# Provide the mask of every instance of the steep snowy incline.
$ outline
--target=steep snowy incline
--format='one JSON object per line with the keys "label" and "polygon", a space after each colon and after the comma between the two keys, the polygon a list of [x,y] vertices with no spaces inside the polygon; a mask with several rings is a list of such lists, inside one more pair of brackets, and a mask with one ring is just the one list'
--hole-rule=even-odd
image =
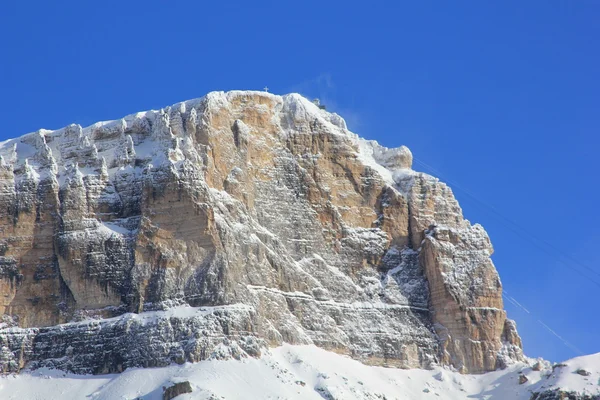
{"label": "steep snowy incline", "polygon": [[[311,346],[296,346],[286,345],[272,350],[258,359],[230,360],[225,361],[213,359],[193,364],[175,365],[163,368],[131,369],[120,374],[99,376],[77,375],[45,369],[0,378],[0,398],[7,400],[30,400],[77,399],[104,400],[127,399],[162,400],[164,387],[169,387],[178,382],[190,382],[192,393],[180,395],[177,399],[210,399],[243,400],[247,399],[352,400],[425,400],[429,399],[462,400],[468,399],[497,400],[528,400],[536,398],[561,399],[559,389],[571,395],[568,399],[600,398],[600,353],[567,361],[565,366],[552,368],[544,364],[540,371],[533,371],[529,365],[518,363],[505,370],[478,375],[464,375],[442,368],[430,370],[406,370],[367,366],[351,359]],[[528,380],[519,384],[522,375]]]}

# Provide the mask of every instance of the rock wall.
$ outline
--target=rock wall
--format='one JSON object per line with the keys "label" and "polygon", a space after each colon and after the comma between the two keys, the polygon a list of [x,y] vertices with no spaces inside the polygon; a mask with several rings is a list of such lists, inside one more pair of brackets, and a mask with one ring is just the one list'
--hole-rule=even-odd
{"label": "rock wall", "polygon": [[195,309],[176,307],[169,310],[126,315],[122,317],[65,324],[59,327],[52,327],[6,330],[0,350],[0,364],[5,372],[17,372],[27,365],[32,369],[44,367],[60,369],[82,374],[100,374],[121,372],[129,367],[161,367],[174,363],[195,362],[207,359],[241,358],[249,356],[259,356],[264,343],[251,330],[256,316],[253,307],[241,305]]}
{"label": "rock wall", "polygon": [[[341,117],[320,109],[299,95],[274,96],[265,92],[213,92],[202,98],[84,128],[74,125],[55,131],[42,130],[0,144],[0,314],[0,343],[3,353],[0,371],[44,364],[44,360],[75,357],[80,361],[58,367],[99,373],[117,371],[124,366],[155,365],[151,352],[133,340],[125,347],[111,347],[110,341],[124,331],[114,331],[110,317],[129,322],[132,314],[183,306],[210,307],[241,304],[252,308],[252,317],[242,317],[245,335],[262,344],[313,343],[375,365],[425,368],[438,363],[452,365],[464,372],[485,372],[522,358],[520,338],[503,310],[500,281],[490,258],[492,248],[484,229],[465,220],[450,189],[433,177],[411,170],[412,156],[408,148],[388,149],[350,133]],[[79,332],[83,323],[106,327],[83,336],[99,348],[106,346],[115,366],[94,364],[95,354],[82,345],[80,349],[48,350],[48,342],[69,340],[64,332]],[[212,326],[202,331],[214,339],[202,342],[201,354],[210,354],[217,345],[233,340],[230,330]],[[196,331],[172,329],[171,341],[181,344]],[[183,359],[200,359],[196,353],[185,352]],[[180,355],[159,360],[180,361]]]}

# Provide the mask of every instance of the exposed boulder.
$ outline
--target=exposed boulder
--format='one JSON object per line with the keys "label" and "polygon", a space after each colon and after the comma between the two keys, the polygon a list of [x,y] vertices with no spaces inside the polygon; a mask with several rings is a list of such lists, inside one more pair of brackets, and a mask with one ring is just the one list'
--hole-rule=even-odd
{"label": "exposed boulder", "polygon": [[190,382],[186,381],[178,382],[168,387],[163,388],[163,400],[169,400],[173,399],[182,394],[191,393],[193,392]]}

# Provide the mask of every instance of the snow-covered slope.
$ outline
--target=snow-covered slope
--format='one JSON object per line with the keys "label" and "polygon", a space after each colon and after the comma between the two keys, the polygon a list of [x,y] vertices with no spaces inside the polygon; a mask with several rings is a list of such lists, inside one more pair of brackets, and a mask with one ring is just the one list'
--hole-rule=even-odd
{"label": "snow-covered slope", "polygon": [[[412,399],[500,399],[529,400],[534,393],[552,393],[553,388],[600,396],[600,353],[571,360],[561,367],[552,368],[546,365],[541,371],[534,371],[527,364],[519,363],[504,370],[478,375],[463,375],[448,369],[438,368],[431,370],[408,370],[368,366],[344,356],[323,350],[315,346],[299,346],[286,345],[273,349],[259,359],[249,358],[242,360],[212,360],[152,369],[130,369],[120,374],[96,376],[75,375],[53,370],[42,369],[28,373],[0,378],[0,397],[4,400],[88,399],[93,400],[140,399],[149,400],[162,399],[163,387],[168,387],[175,382],[190,382],[193,393],[180,395],[177,399],[245,399],[319,399]],[[579,368],[589,372],[589,377],[576,373]],[[527,382],[519,384],[521,374],[528,378]]]}

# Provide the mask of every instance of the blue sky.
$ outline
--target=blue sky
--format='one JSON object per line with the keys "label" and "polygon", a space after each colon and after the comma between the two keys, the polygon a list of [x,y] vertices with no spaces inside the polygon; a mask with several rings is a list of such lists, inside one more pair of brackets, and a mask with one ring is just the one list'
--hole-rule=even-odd
{"label": "blue sky", "polygon": [[[352,131],[390,147],[408,145],[417,159],[436,170],[454,189],[467,218],[486,227],[496,250],[494,258],[507,293],[526,307],[529,313],[506,301],[509,316],[516,320],[528,355],[557,360],[578,355],[538,323],[539,319],[584,353],[600,352],[600,315],[598,298],[600,274],[598,197],[600,193],[598,158],[600,118],[600,22],[600,2],[591,0],[564,1],[485,1],[335,2],[306,0],[302,2],[103,1],[5,2],[0,6],[0,140],[42,128],[55,129],[74,122],[84,125],[201,96],[212,90],[269,88],[276,93],[298,92],[318,98],[346,118]],[[431,172],[420,163],[414,169]],[[586,278],[570,268],[585,271]]]}

